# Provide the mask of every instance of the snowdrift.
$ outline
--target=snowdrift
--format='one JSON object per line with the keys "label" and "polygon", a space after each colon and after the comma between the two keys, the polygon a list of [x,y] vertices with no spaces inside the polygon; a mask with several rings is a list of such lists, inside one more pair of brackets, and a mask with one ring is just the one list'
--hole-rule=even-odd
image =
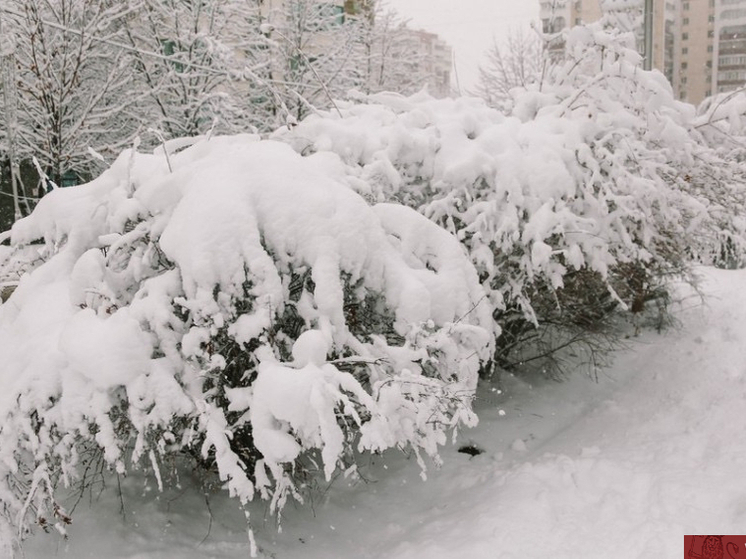
{"label": "snowdrift", "polygon": [[97,455],[119,472],[144,464],[162,484],[173,455],[188,455],[218,475],[230,493],[244,504],[258,494],[279,510],[291,493],[299,497],[299,481],[310,470],[320,469],[329,480],[338,468],[354,471],[354,450],[375,451],[397,447],[436,458],[449,430],[476,423],[470,406],[481,361],[487,358],[495,335],[490,308],[475,271],[457,239],[411,209],[389,204],[371,206],[340,181],[342,165],[332,156],[301,157],[286,145],[249,136],[204,139],[176,154],[124,152],[106,173],[87,185],[54,191],[12,229],[11,248],[0,253],[0,277],[20,280],[14,294],[0,308],[0,353],[5,361],[0,376],[0,499],[3,515],[20,536],[31,523],[55,524],[61,532],[68,518],[54,499],[57,485],[77,483]]}

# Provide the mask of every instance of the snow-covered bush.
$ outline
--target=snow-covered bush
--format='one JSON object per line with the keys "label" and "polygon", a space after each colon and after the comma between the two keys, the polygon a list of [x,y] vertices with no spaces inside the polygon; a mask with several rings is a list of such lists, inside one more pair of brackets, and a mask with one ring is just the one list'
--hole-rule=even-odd
{"label": "snow-covered bush", "polygon": [[701,132],[703,137],[709,145],[719,152],[728,154],[737,153],[739,160],[744,160],[744,150],[746,146],[742,145],[740,141],[746,134],[746,89],[742,88],[731,92],[722,93],[706,98],[697,108],[697,114],[694,124]]}
{"label": "snow-covered bush", "polygon": [[[722,230],[717,217],[725,209],[711,189],[701,187],[723,162],[713,156],[692,125],[694,108],[676,100],[663,74],[643,71],[632,37],[595,25],[572,28],[564,37],[565,57],[549,68],[542,82],[514,92],[514,111],[506,116],[474,99],[435,100],[422,95],[404,98],[387,93],[360,98],[361,102],[341,107],[342,117],[334,113],[312,116],[291,131],[277,134],[302,154],[333,151],[348,164],[349,184],[374,200],[396,200],[411,206],[459,236],[468,250],[495,307],[504,311],[497,317],[504,330],[497,351],[506,351],[535,334],[534,325],[558,324],[565,329],[596,327],[615,305],[636,311],[649,299],[662,295],[662,286],[672,274],[686,273],[688,260],[711,250]],[[745,206],[725,208],[732,216]],[[730,165],[731,181],[738,180]]]}
{"label": "snow-covered bush", "polygon": [[489,357],[492,332],[491,310],[474,269],[456,238],[413,210],[390,204],[369,205],[339,180],[344,166],[330,154],[303,158],[281,143],[240,136],[210,138],[169,156],[124,152],[104,175],[84,186],[54,191],[12,229],[11,246],[0,254],[0,276],[14,274],[21,279],[15,292],[0,308],[0,386],[0,512],[21,534],[33,522],[63,525],[66,518],[56,499],[57,485],[74,483],[86,465],[92,447],[119,473],[144,463],[162,484],[161,470],[173,454],[187,454],[215,470],[230,493],[244,503],[258,494],[278,509],[299,490],[296,483],[314,463],[329,479],[338,468],[351,468],[354,450],[375,452],[394,447],[411,449],[424,469],[423,456],[434,457],[450,430],[476,422],[470,406],[481,362]]}
{"label": "snow-covered bush", "polygon": [[711,150],[705,157],[711,160],[705,180],[700,180],[697,186],[708,191],[711,199],[716,200],[720,210],[716,215],[720,226],[719,242],[714,245],[709,260],[719,267],[732,268],[746,267],[746,220],[742,211],[737,210],[746,207],[746,190],[742,186],[743,165],[746,161],[746,92],[743,88],[732,92],[719,94],[704,100],[697,109],[697,116],[694,121],[694,127]]}

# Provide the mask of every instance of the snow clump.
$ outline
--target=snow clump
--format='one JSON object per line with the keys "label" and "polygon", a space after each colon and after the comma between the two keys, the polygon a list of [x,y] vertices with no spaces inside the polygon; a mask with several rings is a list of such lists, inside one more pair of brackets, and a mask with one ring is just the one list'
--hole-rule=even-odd
{"label": "snow clump", "polygon": [[[559,323],[565,332],[598,331],[614,308],[636,310],[651,298],[661,300],[672,277],[687,277],[692,259],[711,263],[713,249],[726,237],[739,247],[746,247],[742,216],[746,207],[742,174],[735,162],[712,151],[704,140],[691,106],[676,100],[666,79],[659,71],[645,72],[631,36],[597,24],[570,29],[563,34],[564,53],[548,67],[541,82],[514,91],[514,110],[506,115],[474,98],[434,99],[422,93],[408,98],[389,93],[360,96],[333,112],[312,114],[291,131],[281,130],[274,135],[302,154],[334,153],[345,162],[349,186],[372,201],[394,201],[408,205],[459,237],[479,273],[503,331],[496,359],[504,364],[516,360],[506,354],[526,340],[536,340],[536,327]],[[568,339],[560,334],[559,346]]]}
{"label": "snow clump", "polygon": [[409,208],[388,204],[372,206],[343,183],[343,164],[331,156],[300,157],[287,145],[250,136],[206,138],[168,157],[125,151],[108,170],[90,184],[55,191],[43,198],[33,213],[13,226],[10,249],[0,253],[0,277],[18,281],[18,288],[0,308],[0,349],[5,363],[0,375],[0,511],[20,535],[43,516],[59,520],[56,488],[76,482],[95,454],[120,473],[139,465],[152,468],[160,484],[164,478],[160,471],[173,455],[187,455],[218,475],[227,490],[243,504],[258,494],[279,510],[290,495],[300,496],[297,481],[318,463],[326,479],[354,464],[354,451],[380,451],[393,447],[411,449],[424,469],[424,455],[435,459],[450,430],[477,422],[470,405],[481,365],[489,356],[495,335],[490,306],[474,269],[456,238]]}

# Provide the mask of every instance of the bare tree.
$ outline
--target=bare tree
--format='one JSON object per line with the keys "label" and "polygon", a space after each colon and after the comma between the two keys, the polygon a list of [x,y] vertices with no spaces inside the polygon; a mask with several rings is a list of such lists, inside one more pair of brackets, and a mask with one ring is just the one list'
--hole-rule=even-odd
{"label": "bare tree", "polygon": [[382,91],[393,91],[404,94],[411,94],[422,88],[432,77],[427,71],[423,53],[416,46],[417,37],[396,12],[383,7],[378,1],[370,4],[371,12],[368,17],[360,20],[358,36],[364,62],[365,74],[362,88],[367,93]]}
{"label": "bare tree", "polygon": [[8,0],[4,4],[5,13],[16,31],[16,53],[18,97],[19,156],[26,159],[37,158],[44,172],[58,184],[65,174],[71,171],[82,177],[90,176],[96,164],[88,150],[112,154],[119,152],[134,134],[137,123],[131,111],[137,100],[122,93],[130,90],[131,75],[122,51],[111,46],[118,36],[122,21],[129,13],[126,5],[111,1],[87,0],[58,0],[54,1]]}
{"label": "bare tree", "polygon": [[[17,84],[15,62],[15,53],[16,45],[14,34],[9,30],[4,30],[4,14],[0,11],[0,89],[3,93],[0,97],[0,120],[4,125],[4,130],[0,131],[0,191],[1,193],[6,160],[7,163],[11,194],[13,203],[13,219],[17,221],[21,216],[18,191],[18,159],[16,155],[17,135]],[[10,200],[0,200],[0,227],[4,225],[4,208]]]}
{"label": "bare tree", "polygon": [[341,5],[310,0],[288,0],[275,8],[261,0],[205,0],[198,2],[178,0],[139,0],[133,3],[110,0],[7,0],[0,8],[17,34],[18,109],[19,131],[18,159],[39,159],[41,172],[58,184],[70,170],[84,180],[95,174],[97,162],[90,149],[107,156],[118,152],[138,135],[151,144],[163,138],[199,135],[211,130],[227,133],[249,130],[270,131],[284,123],[299,120],[311,111],[331,107],[351,89],[413,93],[428,80],[418,55],[412,55],[412,34],[393,12],[385,12],[376,0],[349,1]]}
{"label": "bare tree", "polygon": [[286,122],[299,120],[315,108],[326,108],[350,89],[359,85],[364,74],[356,45],[358,17],[350,17],[343,6],[309,0],[289,0],[275,7],[259,0],[235,0],[192,2],[177,0],[145,0],[136,18],[126,24],[127,41],[133,52],[138,85],[147,99],[147,122],[167,137],[189,136],[203,133],[216,126],[220,132],[235,132],[248,129],[269,131]]}
{"label": "bare tree", "polygon": [[541,77],[548,62],[542,39],[536,33],[519,30],[508,34],[505,41],[502,45],[494,38],[492,47],[486,52],[487,62],[479,67],[479,79],[475,93],[484,99],[489,105],[497,108],[506,109],[512,105],[511,91],[515,88],[526,88],[530,85],[541,81]]}
{"label": "bare tree", "polygon": [[271,81],[280,100],[282,109],[287,111],[290,118],[299,120],[316,108],[334,106],[334,99],[344,96],[350,88],[360,87],[364,74],[356,43],[358,29],[343,6],[311,0],[287,0],[280,9],[269,14],[271,47]]}
{"label": "bare tree", "polygon": [[124,30],[134,64],[137,94],[145,100],[140,117],[149,127],[170,138],[198,135],[206,132],[216,125],[223,131],[234,132],[240,120],[241,108],[231,84],[232,72],[239,70],[241,48],[252,38],[259,34],[256,18],[260,2],[252,0],[244,1],[234,0],[198,2],[186,2],[179,0],[144,0],[135,17],[127,21]]}

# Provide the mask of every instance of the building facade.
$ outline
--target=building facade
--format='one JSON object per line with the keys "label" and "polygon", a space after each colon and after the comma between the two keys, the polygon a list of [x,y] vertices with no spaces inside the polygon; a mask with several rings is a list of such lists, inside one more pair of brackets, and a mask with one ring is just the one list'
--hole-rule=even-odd
{"label": "building facade", "polygon": [[674,91],[679,99],[694,103],[698,103],[717,90],[717,84],[714,78],[715,55],[714,51],[716,18],[715,11],[715,0],[686,0],[681,3],[680,12],[678,16],[678,27],[677,31],[679,42],[677,50],[678,57],[677,64],[677,70],[672,81]]}
{"label": "building facade", "polygon": [[409,29],[406,31],[412,50],[412,56],[421,67],[420,72],[425,76],[427,81],[426,85],[429,93],[435,97],[440,98],[448,97],[452,94],[451,81],[452,57],[452,49],[446,42],[437,35],[426,31]]}
{"label": "building facade", "polygon": [[[597,21],[606,14],[620,30],[634,33],[639,51],[644,54],[643,10],[644,0],[544,0],[540,2],[543,28],[545,32],[556,33],[567,27]],[[652,56],[653,67],[659,69],[671,82],[674,78],[676,53],[676,2],[669,0],[654,0],[654,19]],[[561,44],[557,43],[555,48],[560,48]]]}
{"label": "building facade", "polygon": [[[671,83],[677,98],[696,104],[711,95],[736,90],[746,85],[746,0],[654,0],[653,66],[663,72]],[[540,12],[545,32],[554,33],[568,26],[595,21],[604,15],[610,15],[613,22],[621,28],[635,33],[640,53],[644,52],[643,31],[643,0],[542,0]]]}
{"label": "building facade", "polygon": [[[406,44],[407,59],[413,65],[414,73],[412,77],[422,78],[421,87],[427,87],[428,92],[435,97],[441,98],[449,96],[453,93],[451,82],[453,62],[452,48],[437,34],[408,28],[404,26],[401,30],[402,40]],[[340,25],[348,18],[368,18],[373,26],[377,26],[375,3],[371,0],[312,0],[312,2],[321,7],[334,18],[338,18]],[[312,56],[321,55],[334,46],[334,37],[330,34],[318,33],[306,47]],[[264,0],[261,4],[261,14],[270,22],[281,13],[289,0]]]}
{"label": "building facade", "polygon": [[714,16],[715,20],[714,35],[716,40],[711,43],[713,54],[713,67],[712,71],[714,84],[712,93],[721,93],[735,90],[743,87],[746,82],[746,0],[719,0],[714,8]]}

